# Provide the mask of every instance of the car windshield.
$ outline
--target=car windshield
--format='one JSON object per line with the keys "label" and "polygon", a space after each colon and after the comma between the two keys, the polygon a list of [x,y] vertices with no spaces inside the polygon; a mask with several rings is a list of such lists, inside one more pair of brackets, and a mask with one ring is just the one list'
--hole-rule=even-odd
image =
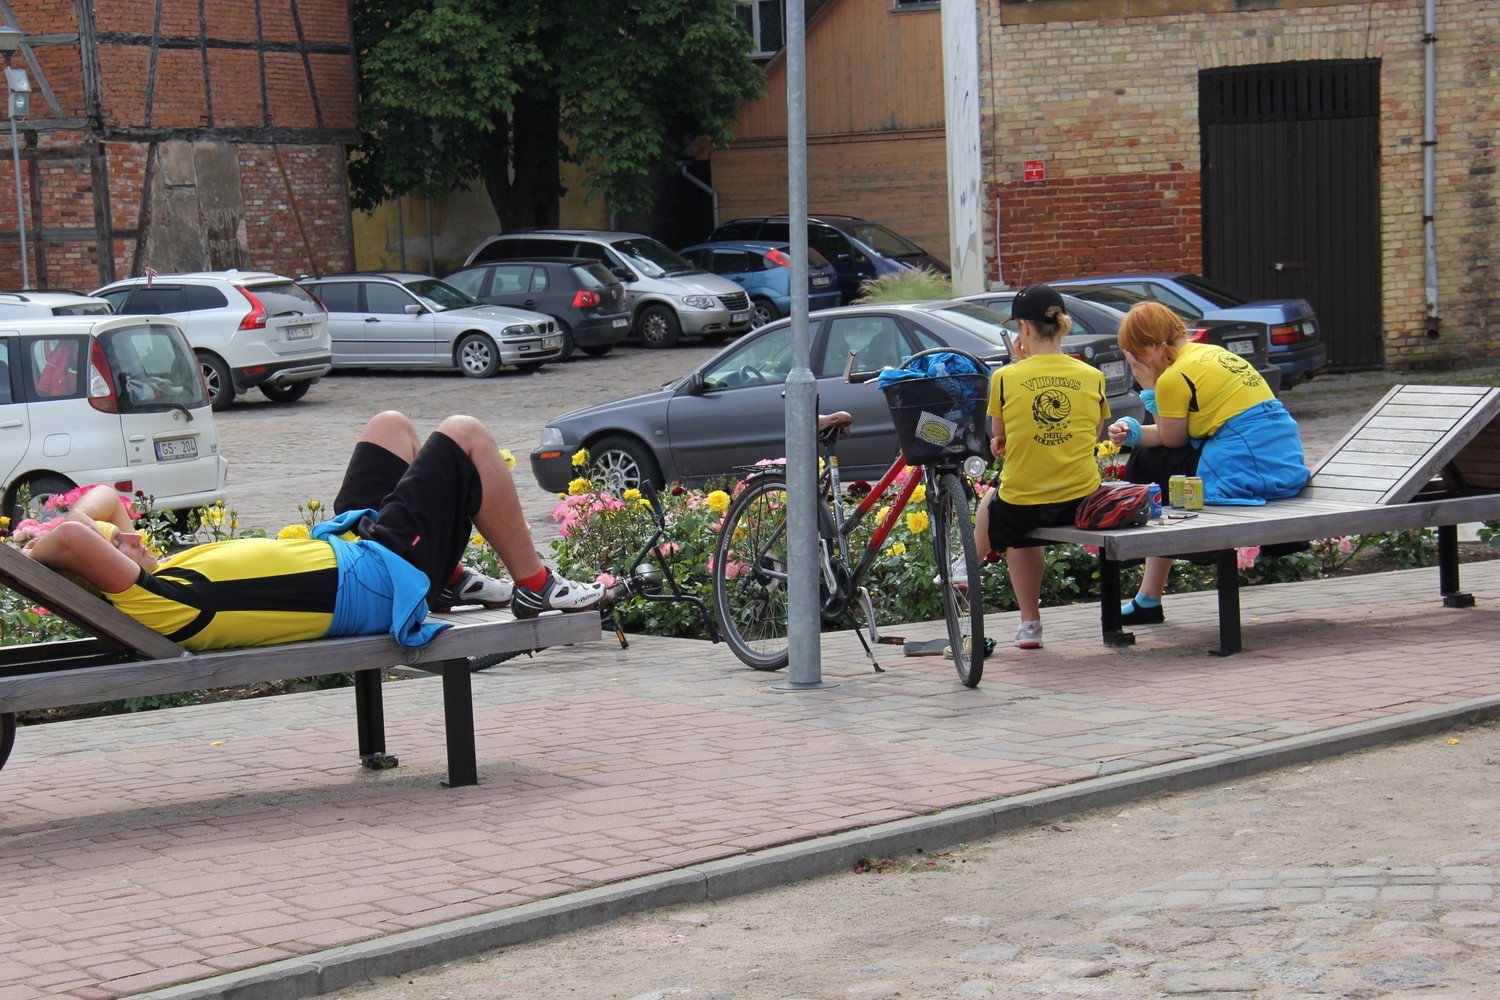
{"label": "car windshield", "polygon": [[615,241],[609,245],[631,264],[648,277],[661,277],[672,274],[691,273],[699,270],[678,254],[656,240],[644,236]]}
{"label": "car windshield", "polygon": [[1194,275],[1182,275],[1176,280],[1182,285],[1213,303],[1216,308],[1232,308],[1245,304],[1248,300],[1210,279]]}
{"label": "car windshield", "polygon": [[881,257],[895,257],[919,255],[925,252],[919,247],[885,227],[874,223],[859,223],[850,227],[847,232]]}
{"label": "car windshield", "polygon": [[998,347],[1006,347],[1006,342],[1001,331],[1005,328],[1005,316],[996,310],[968,303],[956,303],[936,311],[936,315],[961,328],[983,338]]}
{"label": "car windshield", "polygon": [[316,314],[324,311],[317,301],[303,288],[291,280],[250,284],[245,286],[262,304],[270,316]]}
{"label": "car windshield", "polygon": [[442,310],[459,309],[477,304],[477,300],[447,282],[434,278],[422,278],[407,281],[403,283],[413,293],[435,304]]}

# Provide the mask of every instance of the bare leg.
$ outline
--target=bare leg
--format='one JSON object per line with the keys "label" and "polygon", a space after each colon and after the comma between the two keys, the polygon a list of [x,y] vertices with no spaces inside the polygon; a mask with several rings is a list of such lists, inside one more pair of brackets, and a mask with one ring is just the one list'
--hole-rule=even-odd
{"label": "bare leg", "polygon": [[[500,454],[496,442],[480,421],[469,416],[453,416],[444,420],[437,429],[460,446],[474,463],[479,474],[483,495],[480,509],[473,518],[477,529],[499,556],[514,579],[524,580],[544,570],[527,526],[510,471]],[[361,439],[372,440],[397,453],[401,452],[382,441],[372,438]],[[416,440],[414,429],[411,438]]]}
{"label": "bare leg", "polygon": [[989,488],[979,501],[975,517],[974,532],[976,551],[979,559],[982,564],[992,551],[989,539],[989,510],[991,501],[995,494],[995,488]]}
{"label": "bare leg", "polygon": [[1173,560],[1166,557],[1146,557],[1142,582],[1139,591],[1146,596],[1160,600],[1163,594],[1165,584],[1170,572]]}
{"label": "bare leg", "polygon": [[1016,595],[1021,621],[1040,621],[1039,604],[1041,583],[1045,568],[1044,551],[1042,547],[1014,548],[1007,550],[1006,559],[1013,589]]}
{"label": "bare leg", "polygon": [[413,424],[406,415],[398,411],[385,411],[378,414],[367,423],[359,440],[376,444],[391,452],[409,464],[414,458],[422,442]]}

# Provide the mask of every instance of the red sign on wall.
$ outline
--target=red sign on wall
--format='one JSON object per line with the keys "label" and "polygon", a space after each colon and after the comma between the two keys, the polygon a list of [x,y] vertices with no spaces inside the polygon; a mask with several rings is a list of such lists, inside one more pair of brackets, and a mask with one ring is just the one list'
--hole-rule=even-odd
{"label": "red sign on wall", "polygon": [[1028,160],[1023,162],[1023,172],[1024,180],[1028,182],[1045,180],[1045,161],[1040,159],[1035,160]]}

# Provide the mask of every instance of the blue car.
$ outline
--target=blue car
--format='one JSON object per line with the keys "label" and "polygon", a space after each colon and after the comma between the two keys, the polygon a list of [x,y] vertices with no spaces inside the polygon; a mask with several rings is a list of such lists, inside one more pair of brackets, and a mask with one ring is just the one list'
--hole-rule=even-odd
{"label": "blue car", "polygon": [[[753,329],[788,315],[791,309],[790,283],[792,262],[788,244],[771,241],[746,240],[706,242],[688,247],[679,252],[686,260],[706,271],[729,279],[743,286],[750,298]],[[836,274],[831,264],[815,250],[809,248],[809,310],[815,310],[839,305],[841,300]]]}
{"label": "blue car", "polygon": [[1128,302],[1109,296],[1114,288],[1130,293],[1129,302],[1140,296],[1160,301],[1191,323],[1198,320],[1233,320],[1264,324],[1269,330],[1268,360],[1280,370],[1282,389],[1313,377],[1327,367],[1327,350],[1318,333],[1318,322],[1311,304],[1303,299],[1267,300],[1253,301],[1211,280],[1191,273],[1138,273],[1132,274],[1099,275],[1048,282],[1059,291],[1128,310]]}

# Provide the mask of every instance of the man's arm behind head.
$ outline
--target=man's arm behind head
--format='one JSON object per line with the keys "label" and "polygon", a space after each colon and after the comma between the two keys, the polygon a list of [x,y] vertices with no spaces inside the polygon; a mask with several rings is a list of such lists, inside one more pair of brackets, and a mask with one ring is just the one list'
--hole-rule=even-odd
{"label": "man's arm behind head", "polygon": [[134,584],[143,568],[123,552],[90,521],[69,519],[58,525],[46,534],[27,544],[23,552],[33,559],[55,570],[70,572],[104,593],[121,593]]}

